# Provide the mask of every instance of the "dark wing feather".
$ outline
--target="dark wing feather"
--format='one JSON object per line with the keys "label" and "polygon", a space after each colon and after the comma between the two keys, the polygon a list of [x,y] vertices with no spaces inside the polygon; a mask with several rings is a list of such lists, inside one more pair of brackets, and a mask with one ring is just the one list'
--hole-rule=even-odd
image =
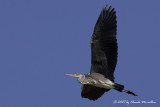
{"label": "dark wing feather", "polygon": [[81,94],[82,98],[88,98],[89,100],[93,100],[94,101],[101,97],[106,91],[110,91],[109,90],[102,88],[97,87],[90,85],[85,84],[83,85],[82,86],[82,90]]}
{"label": "dark wing feather", "polygon": [[103,8],[95,26],[93,34],[91,40],[91,51],[92,55],[91,62],[91,73],[94,72],[99,73],[103,75],[107,78],[111,80],[112,81],[114,81],[114,72],[117,62],[117,49],[118,49],[116,36],[117,28],[116,13],[113,7],[113,10],[110,5],[109,9],[106,5],[106,8]]}

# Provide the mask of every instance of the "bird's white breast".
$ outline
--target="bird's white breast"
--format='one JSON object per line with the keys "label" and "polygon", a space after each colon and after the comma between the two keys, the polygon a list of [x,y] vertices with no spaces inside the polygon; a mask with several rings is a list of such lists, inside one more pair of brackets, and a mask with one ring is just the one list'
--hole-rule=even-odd
{"label": "bird's white breast", "polygon": [[106,81],[103,81],[99,80],[95,82],[97,83],[93,84],[97,87],[108,89],[114,88],[113,87],[113,85],[114,83],[108,79],[104,80]]}

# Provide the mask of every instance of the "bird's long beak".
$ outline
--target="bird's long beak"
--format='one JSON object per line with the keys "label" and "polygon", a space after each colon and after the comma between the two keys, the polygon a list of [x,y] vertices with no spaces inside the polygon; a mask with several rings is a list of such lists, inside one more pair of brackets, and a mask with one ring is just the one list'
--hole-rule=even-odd
{"label": "bird's long beak", "polygon": [[65,74],[68,76],[77,77],[73,74]]}

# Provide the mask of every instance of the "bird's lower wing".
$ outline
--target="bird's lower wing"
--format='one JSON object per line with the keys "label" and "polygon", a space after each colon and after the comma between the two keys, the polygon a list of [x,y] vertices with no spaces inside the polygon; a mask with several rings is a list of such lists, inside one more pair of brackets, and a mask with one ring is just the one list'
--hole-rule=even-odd
{"label": "bird's lower wing", "polygon": [[101,97],[105,92],[110,91],[106,89],[93,86],[91,85],[85,84],[83,85],[82,86],[82,90],[81,94],[82,98],[88,98],[89,100],[93,100],[94,101]]}

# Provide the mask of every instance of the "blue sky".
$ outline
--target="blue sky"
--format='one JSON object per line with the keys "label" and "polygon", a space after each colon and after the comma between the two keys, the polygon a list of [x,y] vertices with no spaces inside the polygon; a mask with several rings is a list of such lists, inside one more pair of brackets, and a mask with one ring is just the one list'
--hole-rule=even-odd
{"label": "blue sky", "polygon": [[[155,104],[130,104],[131,107],[156,107],[160,105],[160,101],[159,92],[160,88],[159,83],[160,79],[159,78],[160,73],[159,69],[160,53],[160,11],[159,0],[1,0],[0,3],[0,107],[78,107],[86,106],[91,107],[106,107],[117,106],[121,107],[128,106],[125,104],[113,104],[113,101],[118,100],[153,101],[158,102]],[[82,73],[87,74],[90,70],[90,62],[91,58],[90,45],[90,40],[94,27],[101,10],[106,4],[108,4],[115,8],[117,12],[118,30],[117,35],[119,48],[118,53],[118,62],[115,74],[115,80],[117,83],[124,84],[126,88],[132,90],[140,96],[136,97],[123,93],[112,90],[105,94],[98,100],[94,102],[87,99],[82,99],[80,94],[81,92],[81,84],[79,84],[75,78],[64,76],[68,73]]]}

